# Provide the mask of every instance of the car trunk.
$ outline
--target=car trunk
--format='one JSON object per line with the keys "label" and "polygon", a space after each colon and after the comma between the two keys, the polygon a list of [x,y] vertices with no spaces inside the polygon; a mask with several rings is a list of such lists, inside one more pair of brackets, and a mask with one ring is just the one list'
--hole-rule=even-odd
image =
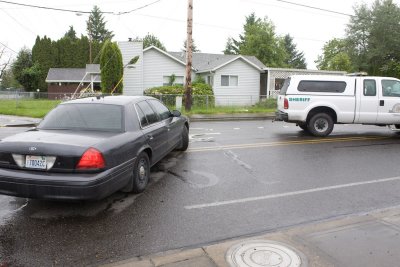
{"label": "car trunk", "polygon": [[[60,172],[75,172],[75,169],[82,155],[87,149],[107,140],[112,136],[119,133],[101,132],[92,132],[88,131],[74,132],[62,130],[34,130],[15,135],[4,139],[0,142],[0,168],[26,169],[39,171]],[[38,166],[31,165],[31,162],[36,163],[40,163]],[[46,164],[45,168],[40,164]]]}

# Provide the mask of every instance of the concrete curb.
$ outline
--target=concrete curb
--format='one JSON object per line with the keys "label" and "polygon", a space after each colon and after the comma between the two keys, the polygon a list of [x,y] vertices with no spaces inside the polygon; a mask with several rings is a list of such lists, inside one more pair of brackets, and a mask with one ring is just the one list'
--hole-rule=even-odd
{"label": "concrete curb", "polygon": [[222,114],[206,115],[196,114],[188,116],[191,122],[206,121],[229,121],[248,120],[272,120],[276,117],[274,113],[262,113],[246,114],[240,113],[238,114]]}

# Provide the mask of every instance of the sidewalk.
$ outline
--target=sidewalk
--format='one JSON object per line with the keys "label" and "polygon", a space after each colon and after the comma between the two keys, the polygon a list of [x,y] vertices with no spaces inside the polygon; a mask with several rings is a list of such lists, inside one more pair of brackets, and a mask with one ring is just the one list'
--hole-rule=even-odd
{"label": "sidewalk", "polygon": [[142,256],[119,262],[107,264],[102,267],[204,267],[253,266],[275,266],[286,267],[297,266],[324,267],[328,266],[351,267],[400,266],[400,206],[382,210],[378,210],[373,212],[348,216],[297,226],[263,235],[242,239],[236,239],[212,245],[200,247],[195,249],[184,249],[164,252],[151,255]]}

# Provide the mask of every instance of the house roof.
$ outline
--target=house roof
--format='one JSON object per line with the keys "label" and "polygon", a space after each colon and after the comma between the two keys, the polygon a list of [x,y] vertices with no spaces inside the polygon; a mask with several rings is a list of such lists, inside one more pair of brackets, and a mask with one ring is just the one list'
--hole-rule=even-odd
{"label": "house roof", "polygon": [[[194,70],[198,72],[202,72],[213,71],[222,67],[236,60],[241,59],[259,70],[263,70],[266,66],[254,56],[232,55],[219,54],[199,53],[192,53],[192,66]],[[167,52],[160,49],[154,46],[151,46],[143,50],[144,52],[148,51],[152,49],[156,50],[161,53],[183,65],[186,65],[186,52]]]}
{"label": "house roof", "polygon": [[[230,63],[239,59],[243,60],[254,67],[261,70],[267,67],[254,56],[232,55],[219,54],[199,53],[192,53],[192,64],[195,69],[199,72],[213,71],[222,67]],[[185,52],[167,52],[172,56],[185,63],[186,61],[186,56]]]}
{"label": "house roof", "polygon": [[46,78],[46,83],[55,82],[65,82],[78,83],[83,82],[87,83],[91,82],[91,74],[93,74],[95,83],[101,83],[100,72],[100,64],[88,64],[86,68],[50,68]]}

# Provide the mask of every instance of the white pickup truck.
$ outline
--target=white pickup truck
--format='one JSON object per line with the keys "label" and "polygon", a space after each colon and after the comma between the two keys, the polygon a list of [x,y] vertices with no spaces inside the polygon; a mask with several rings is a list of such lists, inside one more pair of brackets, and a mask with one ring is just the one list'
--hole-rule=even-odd
{"label": "white pickup truck", "polygon": [[333,76],[311,75],[295,75],[286,79],[278,97],[278,109],[276,113],[276,120],[282,120],[288,122],[296,123],[302,129],[309,132],[315,136],[326,136],[331,133],[335,124],[366,124],[384,126],[392,126],[396,129],[400,129],[400,80],[394,78],[382,77],[356,76]]}

